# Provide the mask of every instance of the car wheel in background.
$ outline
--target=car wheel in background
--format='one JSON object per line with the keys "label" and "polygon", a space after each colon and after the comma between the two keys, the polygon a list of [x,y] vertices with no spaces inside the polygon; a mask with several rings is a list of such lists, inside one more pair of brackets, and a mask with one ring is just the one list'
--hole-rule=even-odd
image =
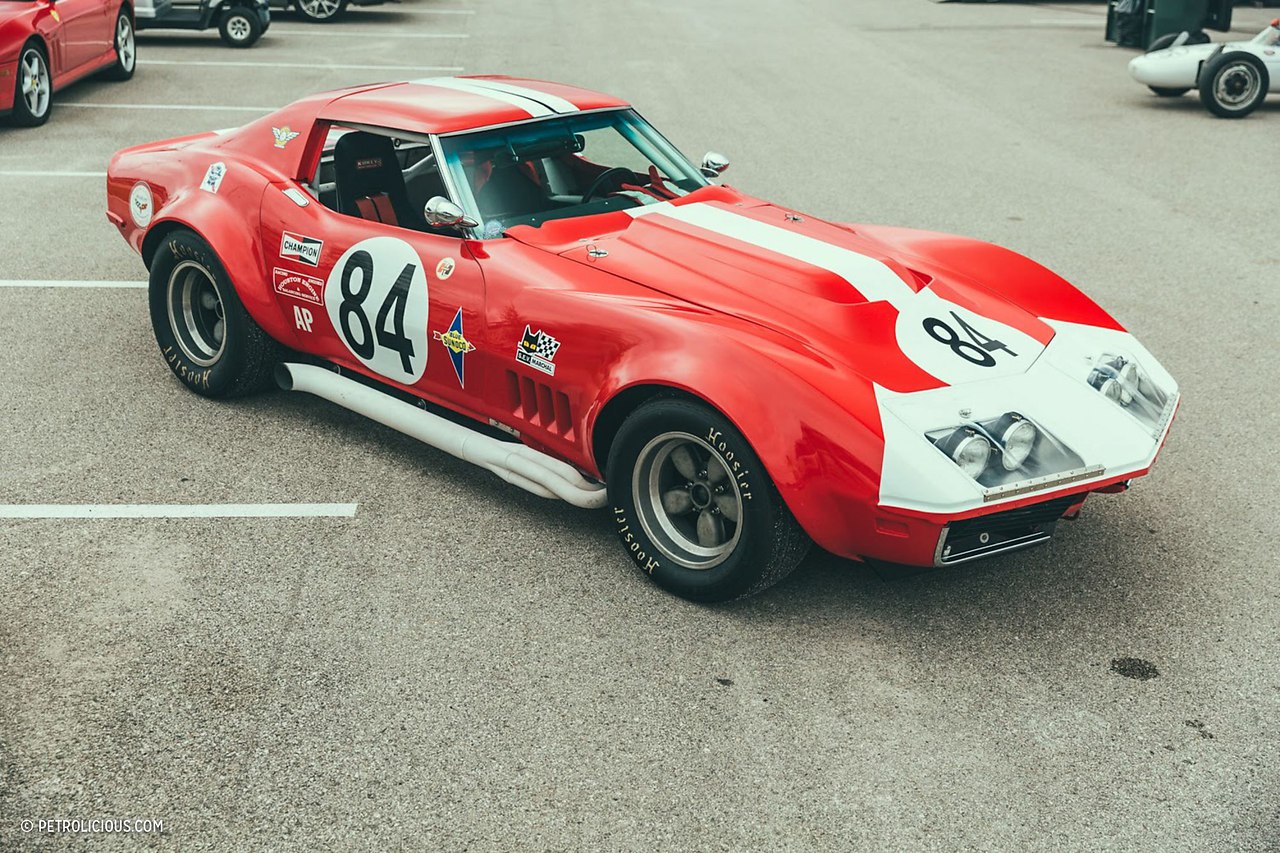
{"label": "car wheel in background", "polygon": [[1187,93],[1191,89],[1187,88],[1170,88],[1150,86],[1151,91],[1160,97],[1179,97]]}
{"label": "car wheel in background", "polygon": [[107,70],[104,76],[111,80],[122,81],[129,80],[134,74],[136,63],[136,40],[132,21],[127,11],[122,8],[118,16],[115,28],[114,45],[116,52],[116,60]]}
{"label": "car wheel in background", "polygon": [[1215,115],[1224,118],[1242,118],[1252,112],[1266,97],[1269,85],[1269,75],[1263,62],[1251,54],[1239,51],[1222,53],[1208,62],[1201,73],[1199,85],[1200,99],[1207,109]]}
{"label": "car wheel in background", "polygon": [[262,26],[256,12],[244,7],[232,7],[224,13],[219,25],[219,30],[223,41],[230,46],[238,48],[247,48],[256,43],[262,34]]}
{"label": "car wheel in background", "polygon": [[272,386],[272,371],[279,358],[280,348],[248,315],[216,254],[202,238],[184,228],[168,235],[152,259],[149,286],[150,315],[156,340],[170,369],[188,388],[204,396],[216,398],[250,394]]}
{"label": "car wheel in background", "polygon": [[625,420],[612,444],[606,468],[608,491],[618,533],[631,559],[660,586],[681,597],[704,602],[723,601],[759,592],[787,576],[805,556],[811,543],[782,500],[752,448],[729,420],[704,405],[682,399],[660,398],[644,404]]}
{"label": "car wheel in background", "polygon": [[1202,30],[1185,33],[1185,40],[1178,41],[1184,37],[1184,33],[1171,33],[1161,36],[1152,42],[1145,52],[1149,53],[1166,49],[1172,46],[1177,42],[1180,44],[1191,45],[1204,44],[1210,41],[1209,36]]}
{"label": "car wheel in background", "polygon": [[346,0],[295,0],[294,5],[300,16],[309,21],[321,23],[336,20],[345,11],[347,4]]}
{"label": "car wheel in background", "polygon": [[21,51],[16,72],[15,92],[12,121],[16,125],[28,127],[43,125],[50,116],[52,104],[52,86],[47,58],[41,46],[35,42],[29,42]]}

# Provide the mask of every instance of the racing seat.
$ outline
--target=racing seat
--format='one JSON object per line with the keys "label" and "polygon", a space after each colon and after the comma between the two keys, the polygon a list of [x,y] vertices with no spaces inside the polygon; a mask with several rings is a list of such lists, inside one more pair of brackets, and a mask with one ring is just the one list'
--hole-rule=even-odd
{"label": "racing seat", "polygon": [[539,213],[551,206],[544,191],[536,181],[537,174],[529,163],[494,163],[488,177],[475,193],[476,202],[485,217],[500,216],[519,216]]}
{"label": "racing seat", "polygon": [[416,230],[425,230],[425,222],[420,211],[415,211],[409,201],[405,181],[393,143],[390,138],[365,132],[352,132],[344,135],[337,141],[334,151],[334,166],[338,212],[355,217]]}

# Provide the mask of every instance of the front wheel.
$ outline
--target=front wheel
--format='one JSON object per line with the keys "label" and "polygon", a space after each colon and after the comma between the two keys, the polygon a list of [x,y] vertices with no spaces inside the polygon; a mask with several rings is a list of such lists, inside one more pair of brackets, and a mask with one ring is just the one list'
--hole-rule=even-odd
{"label": "front wheel", "polygon": [[28,127],[43,125],[50,117],[52,102],[52,86],[47,59],[41,47],[33,42],[23,48],[18,60],[12,121],[16,125]]}
{"label": "front wheel", "polygon": [[247,48],[256,43],[262,34],[263,30],[259,17],[254,11],[244,7],[232,7],[223,15],[219,25],[219,29],[222,40],[228,45],[238,48]]}
{"label": "front wheel", "polygon": [[109,79],[117,81],[125,81],[130,79],[134,74],[136,63],[136,44],[133,23],[126,9],[121,9],[116,22],[114,41],[114,45],[116,52],[116,60],[106,71],[104,75]]}
{"label": "front wheel", "polygon": [[1256,109],[1266,96],[1269,86],[1269,73],[1261,60],[1251,54],[1237,51],[1220,54],[1207,63],[1201,74],[1199,87],[1200,99],[1207,109],[1216,116],[1226,118],[1243,118]]}
{"label": "front wheel", "polygon": [[281,348],[249,317],[217,255],[203,238],[191,231],[179,230],[167,236],[152,260],[149,285],[149,305],[154,334],[162,354],[174,374],[189,389],[204,396],[215,398],[244,395],[269,388]]}
{"label": "front wheel", "polygon": [[613,442],[606,467],[608,490],[618,533],[630,558],[659,585],[680,597],[703,602],[723,601],[754,594],[785,578],[804,557],[812,543],[791,514],[749,443],[727,419],[704,405],[680,399],[660,398],[640,407],[626,419]]}

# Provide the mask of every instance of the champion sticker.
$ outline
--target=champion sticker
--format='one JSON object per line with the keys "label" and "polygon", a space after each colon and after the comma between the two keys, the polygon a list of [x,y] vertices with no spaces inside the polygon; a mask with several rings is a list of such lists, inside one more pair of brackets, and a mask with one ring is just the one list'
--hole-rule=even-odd
{"label": "champion sticker", "polygon": [[323,295],[326,283],[320,279],[304,274],[283,269],[276,267],[273,271],[274,290],[279,294],[295,299],[318,305],[324,305]]}
{"label": "champion sticker", "polygon": [[516,360],[554,377],[556,366],[553,360],[561,344],[555,338],[541,330],[533,332],[530,326],[526,325],[522,339],[517,345]]}
{"label": "champion sticker", "polygon": [[324,242],[316,238],[284,231],[282,237],[280,252],[280,258],[297,261],[314,267],[319,265],[319,261]]}
{"label": "champion sticker", "polygon": [[435,269],[437,278],[441,280],[446,280],[452,275],[456,267],[455,261],[451,258],[445,258],[440,260]]}
{"label": "champion sticker", "polygon": [[210,165],[199,188],[210,193],[217,193],[224,178],[226,173],[226,165],[222,162],[217,162]]}
{"label": "champion sticker", "polygon": [[153,217],[153,196],[147,184],[143,182],[138,182],[133,186],[129,199],[130,214],[133,221],[140,229],[148,227]]}

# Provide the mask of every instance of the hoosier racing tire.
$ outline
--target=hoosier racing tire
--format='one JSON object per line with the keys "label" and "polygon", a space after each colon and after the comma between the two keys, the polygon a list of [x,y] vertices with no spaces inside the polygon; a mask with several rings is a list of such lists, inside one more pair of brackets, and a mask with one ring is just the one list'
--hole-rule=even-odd
{"label": "hoosier racing tire", "polygon": [[698,602],[725,601],[758,593],[786,577],[802,560],[812,544],[783,501],[753,449],[729,420],[706,406],[685,399],[659,398],[642,405],[625,420],[611,445],[606,468],[608,491],[617,530],[627,554],[652,580],[675,595]]}
{"label": "hoosier racing tire", "polygon": [[154,334],[164,359],[176,377],[191,391],[210,398],[242,396],[273,387],[273,369],[282,349],[255,323],[244,308],[221,262],[207,243],[195,233],[184,229],[171,232],[154,254],[150,270],[149,305]]}

